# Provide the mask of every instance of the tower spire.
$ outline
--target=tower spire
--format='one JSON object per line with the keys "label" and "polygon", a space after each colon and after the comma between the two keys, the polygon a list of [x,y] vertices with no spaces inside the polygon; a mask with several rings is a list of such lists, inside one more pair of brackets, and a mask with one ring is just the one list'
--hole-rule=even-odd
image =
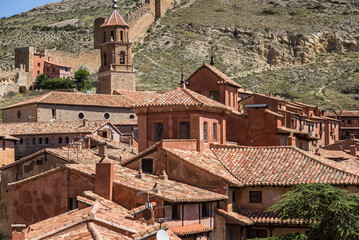
{"label": "tower spire", "polygon": [[117,2],[118,4],[118,0],[113,0],[113,8],[115,11],[118,7]]}

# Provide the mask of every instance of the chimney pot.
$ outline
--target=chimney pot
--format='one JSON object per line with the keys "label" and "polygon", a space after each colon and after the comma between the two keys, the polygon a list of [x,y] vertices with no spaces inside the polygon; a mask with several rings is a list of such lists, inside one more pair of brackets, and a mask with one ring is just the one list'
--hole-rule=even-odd
{"label": "chimney pot", "polygon": [[159,177],[159,179],[167,181],[168,180],[168,176],[165,171],[164,169],[162,173]]}
{"label": "chimney pot", "polygon": [[350,154],[354,156],[358,155],[357,154],[357,149],[356,145],[351,145],[350,148]]}
{"label": "chimney pot", "polygon": [[350,134],[350,140],[355,140],[355,135],[354,134]]}
{"label": "chimney pot", "polygon": [[138,173],[135,177],[139,179],[142,179],[143,177],[143,172],[141,168]]}

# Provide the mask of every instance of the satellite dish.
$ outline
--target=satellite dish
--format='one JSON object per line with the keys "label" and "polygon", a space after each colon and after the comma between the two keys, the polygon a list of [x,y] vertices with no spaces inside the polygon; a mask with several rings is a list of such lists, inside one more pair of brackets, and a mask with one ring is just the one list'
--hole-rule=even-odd
{"label": "satellite dish", "polygon": [[169,236],[167,232],[163,230],[159,230],[156,235],[156,240],[169,240]]}
{"label": "satellite dish", "polygon": [[152,217],[152,213],[151,209],[147,208],[143,211],[143,218],[146,220],[150,220]]}

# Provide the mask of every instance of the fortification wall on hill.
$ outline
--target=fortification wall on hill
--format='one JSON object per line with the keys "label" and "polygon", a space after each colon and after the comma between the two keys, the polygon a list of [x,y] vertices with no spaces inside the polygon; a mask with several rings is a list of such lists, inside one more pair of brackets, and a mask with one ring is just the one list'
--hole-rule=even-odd
{"label": "fortification wall on hill", "polygon": [[2,97],[10,93],[10,92],[14,92],[18,93],[21,86],[22,87],[27,87],[28,80],[29,76],[29,72],[26,72],[25,65],[20,65],[20,68],[9,67],[9,68],[4,69],[0,68],[0,97]]}
{"label": "fortification wall on hill", "polygon": [[130,36],[131,41],[136,42],[145,37],[148,29],[155,20],[155,16],[151,9],[150,5],[147,3],[148,4],[144,4],[137,8],[133,11],[128,13],[125,17],[125,21],[129,24],[130,28],[129,34]]}

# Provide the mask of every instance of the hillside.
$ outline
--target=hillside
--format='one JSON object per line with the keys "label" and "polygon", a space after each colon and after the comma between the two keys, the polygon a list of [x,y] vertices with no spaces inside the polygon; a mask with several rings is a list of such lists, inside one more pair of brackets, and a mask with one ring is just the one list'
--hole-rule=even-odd
{"label": "hillside", "polygon": [[[225,0],[186,0],[158,20],[148,31],[148,36],[134,48],[134,65],[137,71],[138,89],[151,89],[166,90],[178,86],[182,65],[186,77],[204,62],[208,62],[211,54],[215,56],[216,66],[248,89],[261,92],[270,92],[292,100],[297,100],[331,109],[341,106],[347,109],[358,109],[359,89],[359,42],[359,0]],[[70,0],[48,5],[13,17],[0,20],[0,61],[10,63],[13,57],[13,48],[26,44],[38,47],[54,48],[73,52],[92,49],[92,22],[94,18],[108,15],[110,8],[107,0],[92,1],[84,3],[78,0]],[[124,14],[141,2],[128,0],[121,3],[120,13]]]}

